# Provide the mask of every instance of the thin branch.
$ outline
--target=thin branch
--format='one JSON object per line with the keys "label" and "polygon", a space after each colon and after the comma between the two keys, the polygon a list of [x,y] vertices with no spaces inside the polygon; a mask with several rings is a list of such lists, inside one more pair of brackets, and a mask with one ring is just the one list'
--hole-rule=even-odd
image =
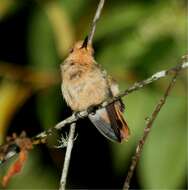
{"label": "thin branch", "polygon": [[[68,141],[67,146],[65,158],[64,164],[62,172],[62,174],[60,182],[60,186],[59,190],[65,190],[67,176],[70,162],[71,156],[71,152],[73,147],[74,141],[74,135],[75,131],[76,123],[72,123],[70,129]],[[97,21],[99,20],[102,9],[104,5],[105,0],[100,0],[100,1],[97,8],[94,18],[92,22],[91,30],[88,37],[88,44],[92,44],[93,39],[96,27]],[[54,127],[57,129],[62,128],[61,125],[58,124]],[[77,115],[73,115],[74,118]],[[45,135],[44,133],[43,135]]]}
{"label": "thin branch", "polygon": [[[94,107],[94,109],[98,109],[104,107],[105,107],[109,104],[119,99],[124,96],[126,96],[131,93],[140,89],[154,82],[171,74],[172,73],[183,70],[187,68],[188,68],[188,55],[187,55],[185,56],[184,56],[181,63],[174,67],[167,70],[164,70],[156,73],[147,79],[139,82],[137,82],[127,89],[121,93],[117,96],[106,100],[100,104]],[[84,110],[86,111],[79,112],[76,114],[74,114],[62,121],[56,124],[54,127],[40,133],[34,137],[32,138],[33,144],[45,143],[45,141],[48,135],[51,135],[53,132],[53,130],[61,130],[64,126],[72,123],[75,122],[80,119],[83,118],[87,117],[91,112]],[[4,162],[13,156],[17,153],[19,152],[15,151],[17,150],[11,149],[7,152],[8,158],[5,154],[3,157],[0,157],[0,164]],[[6,144],[0,147],[0,153],[4,146],[6,146]]]}
{"label": "thin branch", "polygon": [[[183,61],[175,67],[171,68],[167,70],[163,70],[154,74],[150,77],[142,81],[134,83],[133,85],[121,93],[119,95],[112,98],[109,98],[100,104],[94,107],[99,108],[105,107],[109,104],[120,99],[121,97],[126,96],[129,94],[142,88],[149,84],[153,83],[153,82],[165,77],[170,74],[175,72],[183,70],[187,68],[188,68],[188,55],[185,60],[183,57]],[[76,115],[74,114],[66,119],[56,124],[55,129],[59,130],[66,125],[76,121],[81,118],[87,117],[88,116],[90,112],[89,112],[85,110],[80,112]],[[44,133],[42,136],[45,135]]]}
{"label": "thin branch", "polygon": [[62,173],[61,179],[60,182],[60,186],[59,190],[65,190],[66,183],[68,172],[71,156],[71,154],[74,142],[74,137],[76,125],[76,123],[72,123],[70,127],[68,141],[67,143],[67,147],[65,157]]}
{"label": "thin branch", "polygon": [[97,22],[99,19],[105,2],[105,0],[100,0],[100,1],[97,8],[95,15],[93,19],[90,32],[88,36],[88,44],[92,44],[93,39],[96,27]]}
{"label": "thin branch", "polygon": [[138,144],[136,148],[135,154],[132,158],[132,162],[129,168],[129,170],[126,178],[125,181],[123,188],[124,190],[128,190],[130,186],[130,182],[132,178],[134,171],[139,160],[143,149],[143,147],[149,134],[149,133],[151,130],[153,123],[158,115],[162,107],[165,103],[167,98],[169,95],[170,91],[175,84],[177,76],[178,76],[179,72],[179,70],[177,70],[174,76],[170,82],[170,83],[163,96],[158,103],[155,108],[152,114],[150,119],[147,119],[147,124],[145,130],[144,128],[144,133],[142,138],[140,139]]}

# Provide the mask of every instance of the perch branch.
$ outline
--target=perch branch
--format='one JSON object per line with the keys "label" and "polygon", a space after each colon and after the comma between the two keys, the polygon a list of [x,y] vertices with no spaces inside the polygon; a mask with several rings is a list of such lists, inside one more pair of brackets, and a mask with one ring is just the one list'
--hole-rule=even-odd
{"label": "perch branch", "polygon": [[143,136],[142,137],[139,141],[137,146],[136,149],[135,154],[132,158],[132,161],[128,171],[127,178],[126,176],[125,182],[123,188],[124,190],[128,190],[130,186],[130,182],[132,178],[134,171],[139,160],[143,149],[143,147],[149,134],[149,133],[151,130],[153,123],[158,115],[162,107],[165,103],[167,98],[169,95],[170,91],[175,84],[177,76],[178,76],[180,68],[175,71],[175,74],[170,82],[170,83],[165,92],[163,96],[158,103],[155,108],[151,116],[151,118],[147,119],[146,127],[145,127]]}
{"label": "perch branch", "polygon": [[96,27],[97,22],[99,19],[105,2],[105,0],[100,0],[100,2],[99,3],[94,17],[92,23],[89,35],[88,36],[88,44],[92,44],[93,39]]}
{"label": "perch branch", "polygon": [[[60,182],[60,186],[59,190],[65,190],[67,177],[68,173],[69,166],[71,157],[71,152],[73,147],[74,141],[74,137],[76,125],[76,123],[72,123],[70,127],[69,136],[67,146],[65,157],[62,173],[61,179]],[[97,8],[94,18],[92,22],[91,30],[88,36],[88,44],[92,44],[92,42],[94,35],[96,27],[97,21],[99,20],[102,9],[104,5],[105,0],[100,0],[100,1]],[[56,125],[56,130],[59,126],[60,125]]]}
{"label": "perch branch", "polygon": [[70,127],[68,140],[67,145],[67,147],[65,157],[64,163],[63,167],[62,172],[60,183],[60,187],[59,190],[65,190],[66,182],[68,173],[69,165],[71,157],[71,154],[74,142],[74,137],[76,125],[76,123],[72,123]]}
{"label": "perch branch", "polygon": [[[170,69],[161,71],[154,74],[152,76],[145,80],[138,82],[137,82],[127,89],[121,93],[117,96],[106,100],[99,105],[94,107],[96,108],[95,109],[104,107],[113,102],[119,99],[124,96],[126,96],[131,93],[140,89],[154,82],[171,74],[171,73],[175,73],[178,71],[184,70],[184,69],[188,68],[188,55],[187,55],[182,58],[182,62],[176,66],[171,68]],[[91,112],[84,110],[86,111],[79,112],[78,114],[74,114],[62,121],[56,124],[54,127],[40,133],[34,137],[32,138],[33,144],[38,144],[45,141],[47,137],[47,136],[52,134],[53,130],[61,130],[64,126],[72,123],[77,121],[79,119],[87,117]],[[0,164],[7,160],[16,154],[18,152],[14,149],[10,149],[6,154],[10,156],[7,157],[5,154],[4,156],[0,158]],[[0,154],[3,147],[7,146],[7,144],[0,146]]]}

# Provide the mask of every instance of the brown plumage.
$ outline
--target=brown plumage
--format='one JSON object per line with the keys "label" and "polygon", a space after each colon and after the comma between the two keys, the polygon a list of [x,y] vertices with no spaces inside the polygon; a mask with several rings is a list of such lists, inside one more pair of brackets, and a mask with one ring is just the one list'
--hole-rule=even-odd
{"label": "brown plumage", "polygon": [[[100,67],[96,62],[93,56],[93,48],[89,45],[82,42],[77,42],[64,62],[61,66],[62,82],[62,92],[66,102],[70,106],[73,111],[82,111],[87,109],[91,106],[100,104],[102,102],[107,98],[117,95],[119,91],[117,83],[110,77]],[[128,140],[129,133],[129,129],[123,117],[124,106],[121,100],[116,102],[111,104],[104,108],[97,110],[95,114],[89,114],[89,117],[92,122],[101,133],[109,139],[120,143],[124,139]]]}

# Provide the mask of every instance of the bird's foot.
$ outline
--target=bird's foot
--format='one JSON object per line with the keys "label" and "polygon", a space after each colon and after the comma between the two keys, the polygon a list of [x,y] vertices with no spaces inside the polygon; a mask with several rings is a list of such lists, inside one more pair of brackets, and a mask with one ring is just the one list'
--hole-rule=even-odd
{"label": "bird's foot", "polygon": [[94,105],[90,106],[87,108],[87,112],[93,115],[95,115],[97,110],[97,106],[92,106]]}

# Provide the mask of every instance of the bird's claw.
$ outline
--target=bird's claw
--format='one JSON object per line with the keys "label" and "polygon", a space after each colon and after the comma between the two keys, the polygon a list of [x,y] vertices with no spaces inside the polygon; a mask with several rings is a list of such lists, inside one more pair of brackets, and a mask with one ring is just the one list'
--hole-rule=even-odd
{"label": "bird's claw", "polygon": [[97,114],[96,113],[96,109],[97,110],[95,106],[90,106],[87,108],[87,112],[93,115]]}
{"label": "bird's claw", "polygon": [[82,118],[81,117],[81,115],[79,111],[73,113],[76,119]]}

